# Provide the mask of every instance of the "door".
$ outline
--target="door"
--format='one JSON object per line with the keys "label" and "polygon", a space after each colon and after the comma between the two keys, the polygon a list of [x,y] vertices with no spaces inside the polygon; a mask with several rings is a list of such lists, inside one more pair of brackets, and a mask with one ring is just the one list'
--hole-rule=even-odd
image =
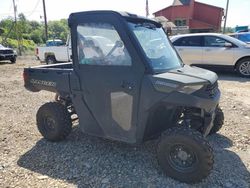
{"label": "door", "polygon": [[[231,43],[224,39],[220,37],[214,36],[204,36],[203,60],[203,64],[208,65],[233,65],[235,57],[235,51],[234,44]],[[229,45],[228,47],[226,46]]]}
{"label": "door", "polygon": [[184,63],[189,65],[196,64],[201,64],[202,62],[202,44],[201,37],[199,36],[186,36],[188,37],[183,37],[176,40],[173,44],[177,50],[182,59]]}
{"label": "door", "polygon": [[[80,80],[82,100],[80,105],[85,105],[92,117],[86,122],[86,118],[80,118],[80,125],[85,132],[99,136],[132,143],[136,142],[136,128],[140,89],[141,81],[144,74],[144,66],[137,57],[127,35],[119,21],[114,18],[109,22],[95,20],[91,21],[91,19],[85,22],[78,24],[76,29],[77,35],[77,40],[78,72]],[[93,130],[93,126],[99,127]]]}

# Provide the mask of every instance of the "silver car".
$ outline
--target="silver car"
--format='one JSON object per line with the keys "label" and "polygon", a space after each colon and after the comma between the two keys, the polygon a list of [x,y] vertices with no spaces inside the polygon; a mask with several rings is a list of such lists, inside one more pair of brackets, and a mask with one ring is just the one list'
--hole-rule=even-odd
{"label": "silver car", "polygon": [[226,35],[215,33],[200,33],[198,34],[193,34],[177,35],[170,38],[172,42],[185,64],[194,65],[206,68],[219,69],[230,69],[238,72],[242,76],[246,77],[250,77],[250,45],[243,42],[239,40]]}

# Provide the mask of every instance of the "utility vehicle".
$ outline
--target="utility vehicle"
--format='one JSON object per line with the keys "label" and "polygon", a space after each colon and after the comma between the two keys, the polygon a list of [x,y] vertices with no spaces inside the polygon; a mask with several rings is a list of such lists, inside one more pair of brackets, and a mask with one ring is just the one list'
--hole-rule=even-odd
{"label": "utility vehicle", "polygon": [[71,132],[73,119],[79,118],[79,126],[84,133],[96,136],[133,144],[142,143],[151,139],[159,139],[159,143],[156,149],[159,163],[167,175],[180,181],[190,183],[199,182],[209,174],[213,166],[213,154],[212,149],[205,137],[218,131],[223,123],[223,113],[219,107],[220,92],[218,88],[217,75],[210,71],[185,65],[175,51],[160,24],[152,20],[132,14],[110,11],[92,11],[86,12],[72,13],[69,18],[69,26],[71,30],[72,48],[72,63],[39,66],[31,68],[25,68],[23,73],[26,89],[35,92],[46,90],[56,93],[56,101],[47,103],[41,106],[37,113],[37,126],[44,138],[50,141],[59,141],[65,139]]}

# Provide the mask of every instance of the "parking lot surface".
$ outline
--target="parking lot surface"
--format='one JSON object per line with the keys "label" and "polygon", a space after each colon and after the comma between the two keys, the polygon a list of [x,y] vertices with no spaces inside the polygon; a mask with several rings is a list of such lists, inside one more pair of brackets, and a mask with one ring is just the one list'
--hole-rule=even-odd
{"label": "parking lot surface", "polygon": [[[65,141],[57,143],[52,143],[43,139],[36,127],[36,113],[39,107],[46,102],[54,100],[54,94],[44,91],[37,93],[31,93],[23,88],[22,72],[24,67],[37,65],[41,64],[32,57],[23,57],[18,59],[16,64],[10,64],[6,62],[0,62],[0,158],[0,187],[138,187],[188,187],[189,185],[178,182],[166,176],[158,165],[156,158],[156,146],[157,140],[148,142],[142,145],[134,146],[89,136],[81,133],[77,125],[74,128],[71,134]],[[250,187],[250,91],[250,79],[241,78],[236,75],[228,73],[218,73],[219,77],[219,85],[222,92],[221,106],[225,115],[225,122],[224,126],[219,133],[209,137],[208,139],[214,150],[215,158],[215,163],[214,168],[210,176],[201,183],[194,185],[194,187],[240,187],[245,188]]]}

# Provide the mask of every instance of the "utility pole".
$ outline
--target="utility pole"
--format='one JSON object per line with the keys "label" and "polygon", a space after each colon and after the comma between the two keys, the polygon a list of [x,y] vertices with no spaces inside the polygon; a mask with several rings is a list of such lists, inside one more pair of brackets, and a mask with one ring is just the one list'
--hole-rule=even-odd
{"label": "utility pole", "polygon": [[146,0],[146,17],[150,16],[149,15],[149,11],[148,0]]}
{"label": "utility pole", "polygon": [[223,33],[225,33],[226,28],[226,24],[227,20],[228,12],[229,0],[227,0],[226,9],[224,21]]}
{"label": "utility pole", "polygon": [[48,36],[48,31],[47,20],[46,11],[45,0],[43,0],[43,7],[44,15],[45,29],[45,39],[47,42]]}
{"label": "utility pole", "polygon": [[16,14],[17,8],[16,10],[15,0],[13,0],[14,13],[15,25],[17,22]]}
{"label": "utility pole", "polygon": [[19,32],[17,26],[17,15],[16,17],[17,11],[17,7],[15,3],[15,0],[13,0],[14,14],[14,18],[15,28],[16,38],[18,42],[18,55],[22,56],[20,55],[22,55],[21,51],[20,40]]}

